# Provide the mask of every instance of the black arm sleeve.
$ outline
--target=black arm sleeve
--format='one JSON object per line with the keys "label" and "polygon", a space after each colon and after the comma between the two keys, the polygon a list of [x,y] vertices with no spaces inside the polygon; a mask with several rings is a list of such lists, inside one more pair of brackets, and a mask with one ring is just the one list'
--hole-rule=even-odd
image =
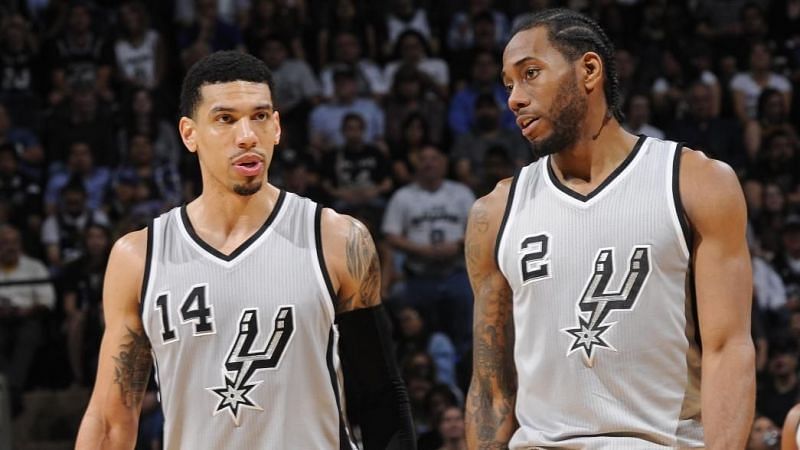
{"label": "black arm sleeve", "polygon": [[416,442],[408,395],[396,363],[390,332],[391,325],[384,307],[380,305],[374,307],[359,309],[341,314],[336,318],[340,335],[339,343],[342,363],[347,389],[356,392],[348,392],[351,407],[355,407],[361,428],[365,450],[412,450],[416,448]]}

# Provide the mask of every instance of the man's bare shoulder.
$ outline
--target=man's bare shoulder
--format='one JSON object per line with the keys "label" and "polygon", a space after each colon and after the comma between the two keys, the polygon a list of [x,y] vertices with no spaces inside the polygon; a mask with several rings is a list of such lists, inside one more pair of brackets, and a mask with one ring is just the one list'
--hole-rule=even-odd
{"label": "man's bare shoulder", "polygon": [[148,228],[127,233],[117,240],[113,245],[109,259],[106,276],[107,280],[107,285],[114,289],[114,298],[121,297],[138,300],[141,295],[141,288],[145,270],[148,250]]}
{"label": "man's bare shoulder", "polygon": [[690,221],[696,225],[708,216],[722,218],[727,214],[744,214],[744,200],[741,187],[738,178],[732,168],[726,163],[709,157],[702,152],[684,148],[680,164],[680,193],[683,204]]}
{"label": "man's bare shoulder", "polygon": [[488,224],[490,229],[493,225],[496,231],[499,226],[504,214],[513,182],[513,178],[507,178],[498,182],[492,191],[476,200],[471,209],[470,216],[470,221],[479,220]]}

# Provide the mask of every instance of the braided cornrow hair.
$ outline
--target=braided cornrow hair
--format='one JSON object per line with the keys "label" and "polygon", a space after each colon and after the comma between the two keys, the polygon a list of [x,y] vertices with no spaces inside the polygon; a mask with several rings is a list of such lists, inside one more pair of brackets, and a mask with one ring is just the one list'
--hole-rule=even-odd
{"label": "braided cornrow hair", "polygon": [[525,16],[513,29],[511,35],[513,36],[520,32],[541,26],[547,29],[549,39],[568,61],[575,61],[585,53],[590,51],[598,54],[603,62],[605,79],[604,90],[609,112],[619,123],[624,120],[619,89],[619,82],[614,55],[614,46],[600,26],[593,20],[578,12],[567,9],[556,8],[545,10]]}

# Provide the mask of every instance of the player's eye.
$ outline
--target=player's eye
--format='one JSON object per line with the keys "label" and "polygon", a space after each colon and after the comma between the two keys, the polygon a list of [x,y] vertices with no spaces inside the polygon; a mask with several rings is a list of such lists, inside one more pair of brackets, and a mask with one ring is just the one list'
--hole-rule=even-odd
{"label": "player's eye", "polygon": [[269,115],[265,112],[260,112],[255,115],[255,120],[262,121],[267,120],[268,116]]}
{"label": "player's eye", "polygon": [[228,114],[223,114],[219,116],[218,116],[216,120],[221,123],[231,123],[233,120],[232,116]]}
{"label": "player's eye", "polygon": [[514,86],[512,85],[514,84],[505,84],[504,87],[506,91],[506,92],[510,94],[512,91]]}
{"label": "player's eye", "polygon": [[535,68],[527,68],[525,72],[525,78],[529,80],[534,78],[539,75],[540,69],[536,68]]}

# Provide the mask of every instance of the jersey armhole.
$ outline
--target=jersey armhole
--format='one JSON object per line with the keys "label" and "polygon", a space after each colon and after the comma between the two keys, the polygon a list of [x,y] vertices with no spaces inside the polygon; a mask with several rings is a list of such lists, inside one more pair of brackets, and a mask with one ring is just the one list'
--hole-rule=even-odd
{"label": "jersey armhole", "polygon": [[322,205],[316,204],[314,215],[314,237],[315,247],[318,265],[317,266],[324,285],[324,289],[328,294],[334,316],[335,316],[337,295],[333,288],[333,285],[326,265],[324,256],[321,229],[321,217],[323,209]]}
{"label": "jersey armhole", "polygon": [[150,219],[146,228],[147,236],[145,264],[143,274],[142,282],[140,290],[139,307],[139,314],[144,324],[144,309],[150,283],[150,275],[152,268],[152,262],[154,255],[153,247],[154,245],[154,239],[155,219]]}
{"label": "jersey armhole", "polygon": [[681,245],[686,257],[690,259],[692,247],[692,235],[680,194],[680,167],[681,159],[684,147],[684,143],[677,143],[675,149],[670,166],[670,173],[668,177],[670,185],[668,191],[671,192],[671,199],[673,214],[673,220]]}
{"label": "jersey armhole", "polygon": [[512,209],[516,190],[519,178],[522,176],[522,170],[525,168],[519,168],[516,172],[513,178],[509,191],[502,220],[498,229],[495,243],[494,256],[495,262],[498,269],[503,272],[501,264],[502,259],[501,248],[504,232],[507,226]]}

